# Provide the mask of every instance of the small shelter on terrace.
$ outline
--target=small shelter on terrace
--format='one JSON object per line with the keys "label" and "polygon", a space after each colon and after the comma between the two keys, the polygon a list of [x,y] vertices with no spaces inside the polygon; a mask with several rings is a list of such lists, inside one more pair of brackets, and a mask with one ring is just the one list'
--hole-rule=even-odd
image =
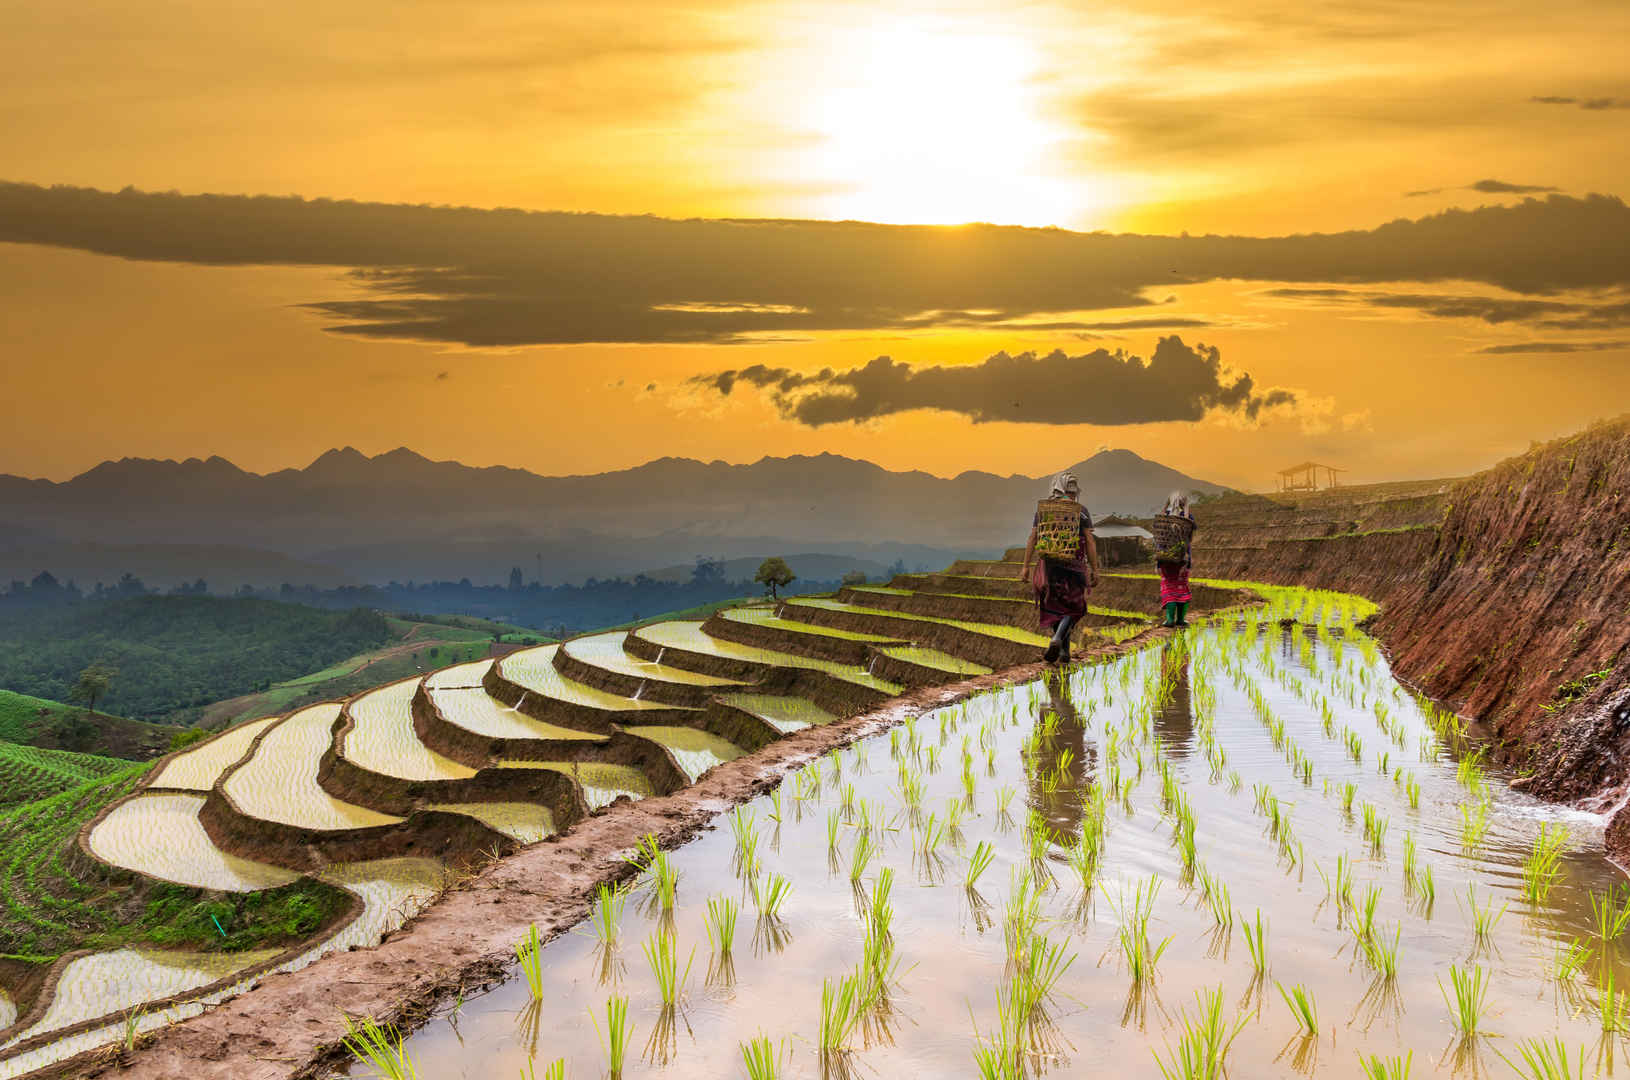
{"label": "small shelter on terrace", "polygon": [[1111,516],[1094,522],[1094,534],[1102,564],[1106,566],[1118,566],[1131,565],[1146,561],[1154,535],[1148,530],[1123,518]]}
{"label": "small shelter on terrace", "polygon": [[[1279,479],[1279,492],[1312,491],[1339,486],[1338,474],[1348,470],[1308,461],[1279,471],[1277,475]],[[1321,470],[1323,474],[1323,481],[1321,485]]]}

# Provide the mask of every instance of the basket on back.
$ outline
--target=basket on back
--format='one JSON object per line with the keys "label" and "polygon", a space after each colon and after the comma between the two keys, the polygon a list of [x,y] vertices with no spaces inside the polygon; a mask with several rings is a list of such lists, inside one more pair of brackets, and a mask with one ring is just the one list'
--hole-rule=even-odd
{"label": "basket on back", "polygon": [[1081,504],[1071,499],[1046,499],[1038,502],[1035,551],[1038,556],[1057,561],[1078,562],[1082,556],[1081,531]]}
{"label": "basket on back", "polygon": [[1181,563],[1186,561],[1195,525],[1193,519],[1183,516],[1162,513],[1154,517],[1152,530],[1154,538],[1155,559],[1156,563]]}

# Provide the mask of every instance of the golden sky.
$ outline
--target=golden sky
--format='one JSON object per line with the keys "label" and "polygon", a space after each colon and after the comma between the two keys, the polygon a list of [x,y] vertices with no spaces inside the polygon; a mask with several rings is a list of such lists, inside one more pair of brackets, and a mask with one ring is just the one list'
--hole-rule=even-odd
{"label": "golden sky", "polygon": [[[109,457],[222,455],[257,471],[302,464],[336,444],[570,474],[622,467],[667,454],[745,461],[767,454],[834,452],[946,475],[967,469],[1043,474],[1105,446],[1125,446],[1205,479],[1262,489],[1276,467],[1311,457],[1350,467],[1353,480],[1459,474],[1623,408],[1630,392],[1630,231],[1621,198],[1630,158],[1630,6],[1616,0],[1521,2],[914,4],[288,0],[280,4],[0,0],[2,181],[183,195],[166,201],[9,187],[0,198],[1,471],[62,479]],[[203,193],[653,217],[541,217],[350,204],[225,204]],[[1054,227],[1058,231],[825,228],[807,220]],[[787,219],[780,225],[664,219]]]}

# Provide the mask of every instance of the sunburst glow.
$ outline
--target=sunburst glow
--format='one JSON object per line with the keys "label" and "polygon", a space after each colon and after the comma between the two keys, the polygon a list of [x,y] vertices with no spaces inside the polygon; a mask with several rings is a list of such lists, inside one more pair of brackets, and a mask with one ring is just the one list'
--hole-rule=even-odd
{"label": "sunburst glow", "polygon": [[904,223],[955,223],[979,221],[1035,225],[1060,224],[1075,217],[1092,198],[1091,183],[1057,174],[1052,152],[1063,134],[1048,118],[1038,74],[1042,66],[1034,45],[1018,33],[975,32],[948,19],[901,19],[844,31],[831,43],[830,56],[844,56],[844,63],[808,94],[802,116],[803,126],[817,135],[806,160],[837,189],[824,203],[822,216]]}

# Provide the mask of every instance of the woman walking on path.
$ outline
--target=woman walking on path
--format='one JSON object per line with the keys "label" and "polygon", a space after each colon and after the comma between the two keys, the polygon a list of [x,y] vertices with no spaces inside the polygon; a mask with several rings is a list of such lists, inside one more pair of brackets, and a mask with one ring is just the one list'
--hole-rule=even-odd
{"label": "woman walking on path", "polygon": [[1089,513],[1079,502],[1079,484],[1075,475],[1065,472],[1052,479],[1049,496],[1038,503],[1019,580],[1030,580],[1035,592],[1041,626],[1053,632],[1043,658],[1048,663],[1070,661],[1070,634],[1079,619],[1087,613],[1087,592],[1098,584],[1100,563]]}
{"label": "woman walking on path", "polygon": [[1161,551],[1157,559],[1160,576],[1160,602],[1165,616],[1163,626],[1187,627],[1186,612],[1191,599],[1189,575],[1192,564],[1192,537],[1195,526],[1193,515],[1188,509],[1186,495],[1173,491],[1163,511],[1163,516],[1185,519],[1188,523],[1181,551]]}

